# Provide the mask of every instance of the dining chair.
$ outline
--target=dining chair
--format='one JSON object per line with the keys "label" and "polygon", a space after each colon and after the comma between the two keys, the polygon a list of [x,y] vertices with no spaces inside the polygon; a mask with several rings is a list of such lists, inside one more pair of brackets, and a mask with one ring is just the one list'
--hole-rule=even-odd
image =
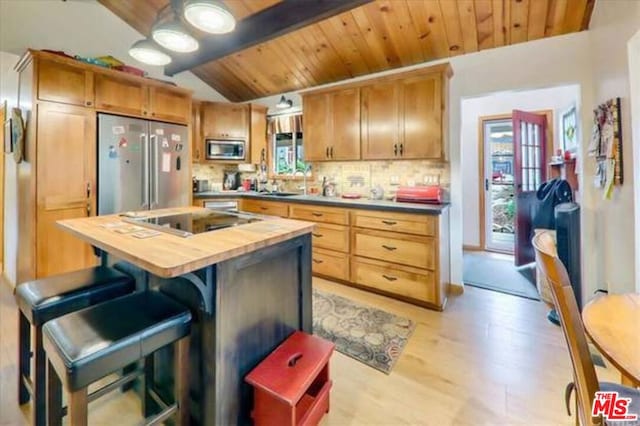
{"label": "dining chair", "polygon": [[[571,286],[568,274],[563,264],[559,259],[554,238],[549,232],[545,231],[536,235],[532,242],[535,250],[536,262],[549,282],[553,299],[560,318],[561,325],[567,344],[573,368],[574,382],[570,383],[565,390],[565,402],[570,416],[569,402],[573,389],[576,389],[576,423],[588,426],[606,424],[601,417],[592,417],[593,400],[597,391],[617,391],[621,397],[631,398],[631,403],[628,408],[631,413],[638,414],[640,419],[640,392],[635,389],[626,387],[619,384],[606,382],[598,382],[596,373],[587,342],[587,338],[573,290]],[[615,422],[621,426],[640,425],[640,420],[633,422]]]}

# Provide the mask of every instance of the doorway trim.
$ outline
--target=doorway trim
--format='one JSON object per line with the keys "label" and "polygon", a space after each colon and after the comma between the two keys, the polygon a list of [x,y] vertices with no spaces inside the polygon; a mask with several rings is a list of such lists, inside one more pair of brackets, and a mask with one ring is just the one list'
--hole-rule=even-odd
{"label": "doorway trim", "polygon": [[[486,247],[486,217],[485,212],[486,204],[484,184],[486,177],[485,171],[484,126],[486,121],[512,119],[512,112],[499,114],[480,116],[478,120],[478,166],[479,180],[478,184],[479,196],[479,247],[464,247],[469,250],[484,251],[513,255],[513,252],[489,248]],[[555,123],[553,110],[539,110],[531,112],[538,114],[544,114],[547,118],[547,157],[545,161],[548,167],[549,160],[554,151],[554,127]]]}

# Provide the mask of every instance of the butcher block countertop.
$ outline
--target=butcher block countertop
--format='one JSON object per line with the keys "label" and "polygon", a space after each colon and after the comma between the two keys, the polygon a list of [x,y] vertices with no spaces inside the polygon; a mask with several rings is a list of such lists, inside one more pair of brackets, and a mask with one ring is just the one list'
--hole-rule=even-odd
{"label": "butcher block countertop", "polygon": [[[117,215],[107,215],[83,218],[63,220],[57,222],[60,227],[90,244],[155,275],[166,278],[176,277],[235,257],[309,233],[313,230],[314,224],[309,222],[269,217],[265,220],[194,235],[186,238],[163,232],[150,238],[140,239],[128,234],[122,234],[114,231],[115,228],[105,227],[105,224],[113,224],[124,219]],[[199,207],[182,207],[145,212],[145,217],[149,217],[197,212],[207,210]]]}

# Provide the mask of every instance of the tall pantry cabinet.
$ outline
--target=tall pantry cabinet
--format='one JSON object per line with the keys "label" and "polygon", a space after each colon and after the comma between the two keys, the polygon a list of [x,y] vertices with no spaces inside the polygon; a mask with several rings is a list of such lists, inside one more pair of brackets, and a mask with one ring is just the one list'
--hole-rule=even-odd
{"label": "tall pantry cabinet", "polygon": [[[102,112],[188,124],[191,116],[191,95],[189,91],[147,79],[87,64],[46,52],[28,51],[15,67],[19,74],[18,104],[26,123],[24,161],[17,165],[17,176],[8,176],[7,183],[16,186],[18,197],[17,241],[13,243],[17,251],[17,283],[32,279],[89,267],[98,263],[91,247],[57,226],[59,220],[91,216],[96,214],[97,137],[96,132],[97,113]],[[137,95],[127,97],[124,92]]]}

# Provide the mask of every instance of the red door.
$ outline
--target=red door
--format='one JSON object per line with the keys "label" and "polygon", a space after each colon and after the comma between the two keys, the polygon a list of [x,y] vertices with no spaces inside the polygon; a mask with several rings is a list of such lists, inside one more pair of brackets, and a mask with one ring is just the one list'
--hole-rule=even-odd
{"label": "red door", "polygon": [[547,120],[546,115],[514,110],[512,114],[514,138],[515,170],[515,196],[516,200],[515,245],[514,250],[516,267],[536,261],[531,241],[533,235],[532,222],[534,210],[536,203],[536,192],[541,183],[546,181],[547,162],[546,141]]}

